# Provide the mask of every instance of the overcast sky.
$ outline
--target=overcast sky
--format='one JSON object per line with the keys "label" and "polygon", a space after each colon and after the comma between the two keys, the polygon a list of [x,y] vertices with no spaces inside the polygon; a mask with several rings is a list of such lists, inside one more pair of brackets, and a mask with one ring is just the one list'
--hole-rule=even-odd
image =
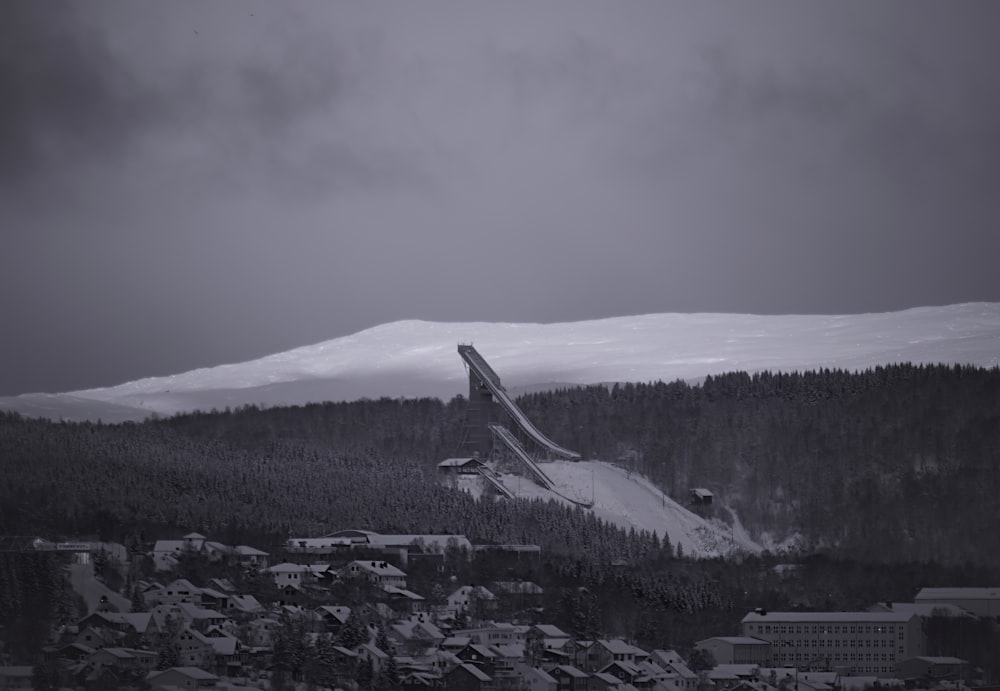
{"label": "overcast sky", "polygon": [[0,394],[87,388],[256,357],[401,319],[552,322],[656,312],[853,313],[1000,298],[1000,2],[947,2],[641,2],[375,2],[208,0],[62,2],[7,0],[0,13]]}

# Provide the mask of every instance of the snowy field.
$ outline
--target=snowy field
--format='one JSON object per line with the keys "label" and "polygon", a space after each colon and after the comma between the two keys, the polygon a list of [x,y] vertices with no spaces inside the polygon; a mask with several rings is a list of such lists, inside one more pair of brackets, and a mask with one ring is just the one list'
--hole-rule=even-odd
{"label": "snowy field", "polygon": [[926,307],[891,313],[855,315],[767,316],[730,314],[659,314],[557,324],[394,322],[343,337],[242,363],[217,366],[169,376],[144,379],[112,387],[57,394],[28,394],[0,399],[0,408],[51,419],[116,421],[249,404],[268,406],[366,398],[433,396],[448,399],[467,390],[466,374],[455,346],[471,342],[500,375],[508,391],[623,381],[697,381],[707,375],[739,370],[799,371],[826,367],[859,370],[888,363],[959,363],[991,367],[1000,363],[1000,303],[971,303],[941,307]]}
{"label": "snowy field", "polygon": [[680,544],[687,555],[704,557],[723,556],[741,552],[760,552],[763,548],[754,542],[740,529],[733,530],[718,522],[707,521],[665,495],[645,478],[614,465],[598,461],[554,461],[540,464],[545,473],[555,482],[557,493],[544,489],[527,478],[512,474],[502,475],[503,483],[519,497],[553,499],[569,504],[571,500],[589,504],[593,500],[593,511],[599,518],[625,528],[645,529],[654,532],[661,538],[666,534],[674,545]]}

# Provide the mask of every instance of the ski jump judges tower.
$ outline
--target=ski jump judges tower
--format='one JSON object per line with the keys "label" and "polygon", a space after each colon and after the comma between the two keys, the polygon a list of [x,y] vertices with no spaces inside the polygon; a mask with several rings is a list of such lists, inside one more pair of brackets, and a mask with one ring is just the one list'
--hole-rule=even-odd
{"label": "ski jump judges tower", "polygon": [[458,352],[467,367],[469,379],[469,404],[467,416],[465,445],[485,461],[490,457],[497,444],[508,451],[528,468],[533,479],[546,489],[553,489],[553,484],[515,434],[494,419],[495,402],[517,430],[547,456],[571,460],[580,460],[580,454],[557,445],[537,429],[508,395],[496,373],[472,345],[458,345]]}

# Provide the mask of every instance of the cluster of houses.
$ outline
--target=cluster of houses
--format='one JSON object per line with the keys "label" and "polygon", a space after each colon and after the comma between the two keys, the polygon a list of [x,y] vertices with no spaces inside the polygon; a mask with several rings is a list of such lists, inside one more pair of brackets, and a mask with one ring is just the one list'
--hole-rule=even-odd
{"label": "cluster of houses", "polygon": [[[225,578],[212,578],[199,585],[182,578],[137,581],[130,613],[116,611],[112,603],[101,603],[79,621],[54,633],[45,655],[62,666],[68,686],[95,690],[128,686],[168,690],[251,686],[268,689],[267,676],[276,673],[275,643],[290,620],[315,644],[325,640],[332,665],[343,672],[344,688],[362,665],[377,673],[390,668],[402,689],[440,688],[470,690],[591,691],[649,689],[657,691],[732,689],[739,691],[841,691],[865,687],[968,680],[970,669],[962,659],[926,656],[921,618],[944,612],[954,616],[1000,617],[1000,589],[924,589],[914,603],[884,603],[863,612],[748,612],[739,635],[708,638],[697,643],[695,653],[714,662],[714,668],[696,673],[694,659],[669,650],[644,650],[621,639],[579,640],[551,624],[496,621],[506,598],[539,603],[543,590],[526,581],[458,585],[429,599],[408,588],[406,572],[386,559],[350,558],[350,551],[363,546],[365,555],[382,553],[399,563],[452,549],[468,555],[476,550],[462,535],[381,535],[367,531],[344,531],[324,538],[290,538],[283,553],[287,561],[269,565],[270,554],[247,546],[229,547],[194,532],[177,540],[156,542],[151,556],[158,571],[169,574],[186,551],[237,562],[273,580],[277,597],[266,606]],[[358,580],[368,583],[372,601],[352,607],[316,597],[335,585]],[[19,688],[17,668],[0,668],[1,688]],[[353,621],[365,623],[349,645],[341,634]],[[337,567],[320,558],[339,554]]]}

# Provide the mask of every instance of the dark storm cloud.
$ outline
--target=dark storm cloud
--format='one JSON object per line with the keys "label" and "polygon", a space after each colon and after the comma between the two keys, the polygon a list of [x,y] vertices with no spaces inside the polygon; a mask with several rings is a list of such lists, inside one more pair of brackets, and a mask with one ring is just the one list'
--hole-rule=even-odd
{"label": "dark storm cloud", "polygon": [[724,4],[638,1],[625,8],[587,0],[477,4],[458,2],[341,3],[249,0],[91,1],[69,4],[0,2],[3,89],[10,93],[0,140],[8,155],[0,179],[0,251],[0,296],[6,337],[0,343],[0,379],[0,393],[83,388],[255,357],[399,319],[518,321],[559,321],[662,311],[853,312],[1000,298],[993,258],[998,254],[998,57],[991,3],[862,2],[810,5],[780,0]]}
{"label": "dark storm cloud", "polygon": [[[171,166],[170,140],[187,140],[195,150],[179,167],[188,184],[252,185],[257,175],[287,192],[401,183],[418,177],[410,152],[370,146],[354,133],[336,134],[338,107],[365,77],[364,46],[342,47],[329,37],[302,25],[297,40],[283,43],[272,52],[242,54],[221,44],[188,56],[181,49],[161,62],[143,66],[143,55],[116,55],[108,43],[113,32],[127,32],[143,9],[101,12],[83,5],[23,0],[0,5],[0,151],[0,176],[9,190],[30,191],[33,184],[54,175],[88,173],[88,166],[114,165],[145,141],[161,142]],[[334,136],[304,143],[300,132],[320,117],[334,129]],[[215,42],[211,26],[200,31],[196,11],[189,31],[194,41]]]}
{"label": "dark storm cloud", "polygon": [[0,5],[0,152],[0,180],[7,182],[40,176],[66,158],[96,156],[125,145],[135,131],[143,129],[161,117],[165,103],[159,95],[135,81],[122,64],[112,58],[95,27],[87,25],[77,13],[78,6],[66,3],[15,1]]}

